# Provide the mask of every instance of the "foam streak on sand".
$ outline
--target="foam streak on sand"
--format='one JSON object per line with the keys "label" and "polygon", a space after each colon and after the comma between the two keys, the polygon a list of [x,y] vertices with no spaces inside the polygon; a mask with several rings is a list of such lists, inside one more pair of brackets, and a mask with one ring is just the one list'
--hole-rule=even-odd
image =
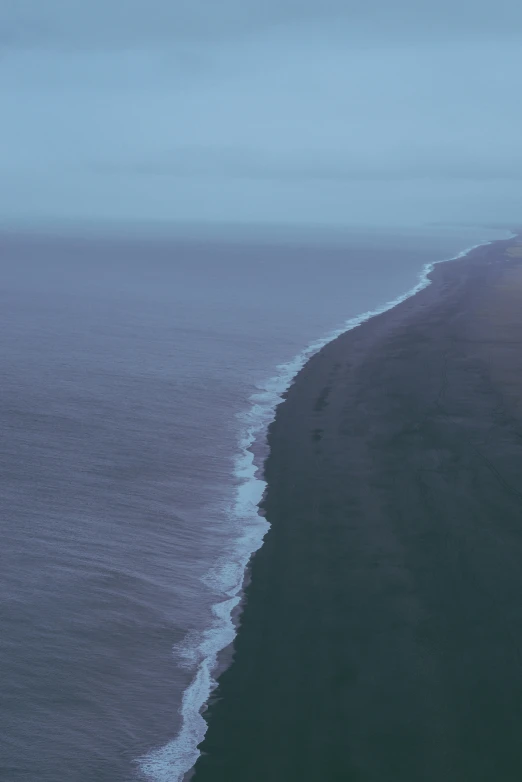
{"label": "foam streak on sand", "polygon": [[238,534],[226,561],[218,562],[205,577],[205,582],[220,596],[212,609],[214,620],[212,626],[198,636],[190,636],[176,651],[188,666],[196,670],[194,678],[184,694],[181,706],[182,726],[177,736],[165,746],[153,751],[138,761],[140,769],[151,782],[180,782],[195,764],[199,754],[198,746],[205,736],[207,725],[202,715],[205,705],[217,684],[213,676],[217,663],[218,653],[233,642],[236,632],[234,613],[240,604],[246,568],[253,553],[260,548],[269,525],[257,510],[267,484],[259,476],[251,448],[255,441],[265,437],[269,424],[274,420],[276,408],[298,372],[310,358],[329,342],[373,317],[391,309],[428,286],[431,282],[429,276],[436,264],[463,257],[477,247],[491,242],[483,242],[467,249],[452,258],[424,265],[415,286],[395,299],[375,309],[348,320],[340,327],[323,338],[312,343],[292,360],[277,367],[276,374],[252,395],[250,409],[238,416],[240,425],[239,451],[235,464],[235,474],[238,480],[238,485],[231,509],[231,521]]}

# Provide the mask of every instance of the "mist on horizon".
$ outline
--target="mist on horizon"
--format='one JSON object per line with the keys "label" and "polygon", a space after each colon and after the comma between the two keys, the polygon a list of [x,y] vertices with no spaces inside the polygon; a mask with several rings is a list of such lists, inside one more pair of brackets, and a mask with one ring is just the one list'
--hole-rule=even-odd
{"label": "mist on horizon", "polygon": [[0,7],[2,119],[0,130],[0,223],[72,220],[324,224],[415,224],[440,221],[519,222],[522,211],[522,109],[516,95],[522,66],[522,6],[515,0],[442,2],[423,9],[412,0],[375,0],[364,5],[338,0],[268,0],[262,4],[253,0],[191,3],[180,0],[66,0],[22,0]]}

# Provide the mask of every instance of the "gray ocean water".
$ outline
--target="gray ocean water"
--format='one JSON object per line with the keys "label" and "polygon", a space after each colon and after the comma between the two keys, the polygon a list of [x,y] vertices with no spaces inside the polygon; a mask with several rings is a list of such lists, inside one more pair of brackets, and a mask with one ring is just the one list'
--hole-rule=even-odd
{"label": "gray ocean water", "polygon": [[216,562],[224,562],[238,533],[237,521],[230,518],[231,501],[240,481],[236,469],[243,414],[252,407],[251,396],[310,343],[337,328],[349,318],[376,307],[412,288],[424,265],[505,233],[479,228],[408,230],[393,235],[357,233],[335,242],[298,242],[166,239],[84,238],[5,234],[0,236],[0,432],[0,559],[0,667],[3,677],[0,710],[0,779],[12,782],[123,782],[144,777],[178,780],[175,758],[165,755],[159,765],[145,766],[137,761],[171,741],[180,729],[182,696],[195,675],[198,659],[179,653],[212,626],[218,585],[205,577]]}

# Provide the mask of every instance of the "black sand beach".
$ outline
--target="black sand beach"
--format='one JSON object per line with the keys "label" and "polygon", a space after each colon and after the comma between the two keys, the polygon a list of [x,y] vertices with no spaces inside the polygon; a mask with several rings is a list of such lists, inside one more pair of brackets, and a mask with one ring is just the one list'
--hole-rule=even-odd
{"label": "black sand beach", "polygon": [[209,729],[194,776],[195,782],[491,782],[519,782],[522,778],[522,258],[514,240],[479,248],[462,260],[436,266],[431,287],[326,346],[301,370],[271,428],[265,510],[272,527],[254,560],[232,666],[220,676],[219,688],[207,713]]}

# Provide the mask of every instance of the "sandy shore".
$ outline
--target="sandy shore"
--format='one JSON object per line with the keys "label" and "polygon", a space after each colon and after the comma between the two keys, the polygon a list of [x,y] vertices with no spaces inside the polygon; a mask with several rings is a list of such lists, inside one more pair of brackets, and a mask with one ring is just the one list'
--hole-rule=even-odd
{"label": "sandy shore", "polygon": [[254,560],[233,665],[221,676],[216,696],[207,713],[209,729],[194,776],[195,782],[485,782],[522,780],[522,258],[514,240],[479,248],[462,260],[436,266],[431,287],[326,346],[299,374],[271,429],[265,510],[272,527]]}

